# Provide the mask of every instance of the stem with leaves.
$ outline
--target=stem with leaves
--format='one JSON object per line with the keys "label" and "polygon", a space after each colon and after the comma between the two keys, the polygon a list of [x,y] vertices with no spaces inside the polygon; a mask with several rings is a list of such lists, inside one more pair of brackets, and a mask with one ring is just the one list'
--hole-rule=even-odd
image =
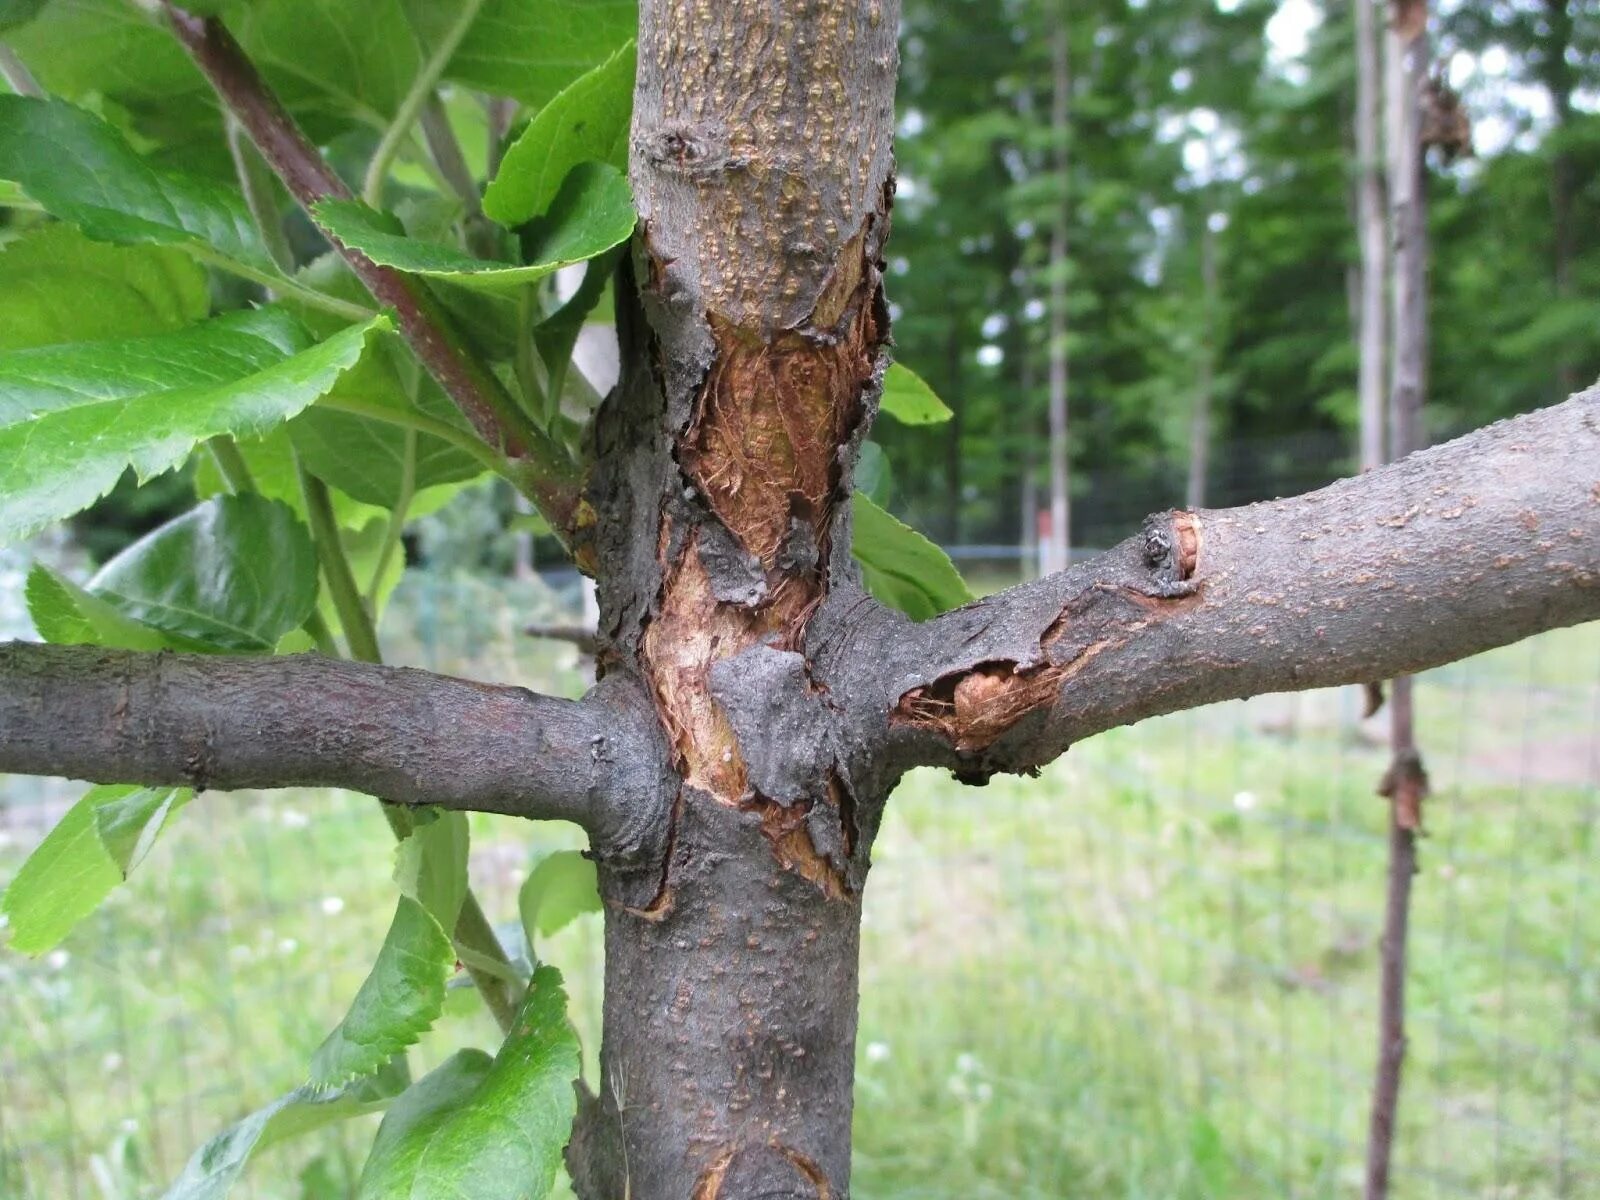
{"label": "stem with leaves", "polygon": [[[402,335],[423,364],[486,442],[511,458],[518,488],[537,504],[556,530],[570,534],[577,524],[582,487],[581,472],[564,447],[540,431],[495,375],[471,353],[447,314],[421,281],[377,263],[333,239],[335,247],[377,301],[394,310]],[[163,5],[174,33],[291,194],[314,221],[313,206],[322,199],[351,199],[350,191],[297,126],[223,24],[215,18],[202,18],[168,2]]]}

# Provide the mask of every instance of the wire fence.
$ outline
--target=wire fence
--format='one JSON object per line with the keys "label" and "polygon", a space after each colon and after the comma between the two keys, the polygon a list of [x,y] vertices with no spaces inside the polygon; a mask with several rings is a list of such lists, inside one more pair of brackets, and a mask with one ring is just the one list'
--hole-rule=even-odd
{"label": "wire fence", "polygon": [[[1230,703],[1105,734],[1076,748],[1037,780],[999,779],[980,791],[927,771],[908,777],[892,800],[866,896],[854,1194],[860,1197],[1346,1197],[1359,1194],[1376,1038],[1378,935],[1382,925],[1386,806],[1374,793],[1388,750],[1354,689]],[[308,1055],[342,1013],[383,936],[393,903],[386,829],[371,800],[333,792],[201,797],[123,887],[58,950],[35,961],[0,950],[0,1198],[118,1200],[159,1195],[195,1147],[220,1126],[302,1082]],[[1434,784],[1416,889],[1409,982],[1411,1030],[1392,1195],[1580,1200],[1600,1194],[1600,891],[1600,624],[1548,635],[1424,675],[1418,693],[1419,737]],[[523,622],[576,617],[577,583],[410,572],[396,595],[385,652],[393,661],[573,694],[583,687],[584,667],[571,648],[522,636]],[[267,1152],[233,1194],[302,1200],[351,1195],[371,1119]],[[508,922],[533,855],[578,842],[575,831],[475,816],[472,879],[492,917]],[[65,783],[0,780],[0,884],[78,793]],[[560,934],[549,954],[566,971],[590,1068],[598,1041],[600,934],[593,917]],[[451,1000],[444,1036],[417,1052],[422,1067],[465,1037],[492,1046],[492,1031],[464,992]]]}

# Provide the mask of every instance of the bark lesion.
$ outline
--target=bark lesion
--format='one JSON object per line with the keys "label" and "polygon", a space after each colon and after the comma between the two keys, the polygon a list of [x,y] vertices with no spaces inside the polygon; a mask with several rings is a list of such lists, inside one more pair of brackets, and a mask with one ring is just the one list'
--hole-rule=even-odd
{"label": "bark lesion", "polygon": [[989,656],[941,674],[930,682],[901,692],[890,715],[890,724],[932,734],[964,757],[982,755],[1029,715],[1052,708],[1065,685],[1102,653],[1125,644],[1151,626],[1199,604],[1198,572],[1203,529],[1197,513],[1178,511],[1152,516],[1145,524],[1142,546],[1144,577],[1133,583],[1098,579],[1066,601],[1043,628],[1028,657]]}

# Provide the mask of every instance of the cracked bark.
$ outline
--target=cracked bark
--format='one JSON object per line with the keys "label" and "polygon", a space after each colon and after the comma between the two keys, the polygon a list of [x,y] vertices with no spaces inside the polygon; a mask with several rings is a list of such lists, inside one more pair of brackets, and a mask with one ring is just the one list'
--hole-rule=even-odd
{"label": "cracked bark", "polygon": [[1218,699],[1398,676],[1600,613],[1600,390],[1306,496],[1232,510],[1157,514],[1142,533],[1101,557],[918,625],[864,595],[849,555],[848,477],[877,405],[887,333],[878,266],[888,222],[897,5],[888,0],[785,6],[737,0],[710,7],[644,0],[630,172],[643,224],[616,291],[623,378],[597,416],[590,493],[602,616],[595,634],[599,685],[575,704],[431,675],[303,657],[271,661],[128,654],[83,647],[0,646],[0,768],[117,781],[266,787],[314,783],[358,788],[390,799],[576,820],[589,830],[606,902],[605,1026],[597,1095],[584,1098],[567,1157],[584,1200],[736,1200],[847,1196],[860,906],[873,837],[891,787],[912,765],[942,764],[977,782],[997,771],[1031,771],[1095,731]]}

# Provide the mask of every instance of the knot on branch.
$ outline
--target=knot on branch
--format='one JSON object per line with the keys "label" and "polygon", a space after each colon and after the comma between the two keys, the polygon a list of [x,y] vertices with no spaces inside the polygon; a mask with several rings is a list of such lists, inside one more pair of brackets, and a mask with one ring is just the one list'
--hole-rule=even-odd
{"label": "knot on branch", "polygon": [[1143,531],[1143,558],[1152,575],[1153,594],[1161,597],[1174,598],[1193,594],[1195,587],[1191,580],[1197,570],[1201,543],[1201,522],[1196,514],[1181,510],[1150,515],[1146,520]]}
{"label": "knot on branch", "polygon": [[1420,754],[1414,747],[1396,752],[1378,785],[1377,794],[1391,801],[1399,827],[1412,832],[1420,831],[1422,826],[1422,802],[1430,793],[1429,779]]}

